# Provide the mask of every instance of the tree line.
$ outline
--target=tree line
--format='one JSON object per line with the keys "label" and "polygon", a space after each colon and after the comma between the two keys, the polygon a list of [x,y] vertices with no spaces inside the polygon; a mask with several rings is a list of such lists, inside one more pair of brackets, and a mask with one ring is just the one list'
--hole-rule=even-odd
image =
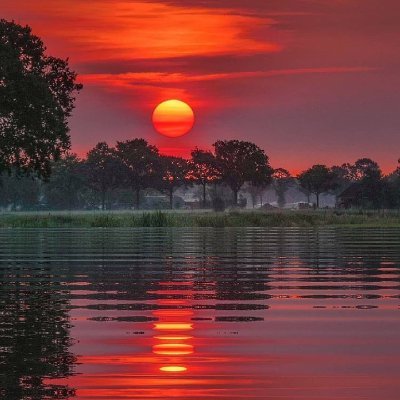
{"label": "tree line", "polygon": [[82,88],[74,71],[70,69],[68,61],[47,55],[45,46],[41,39],[33,34],[30,28],[0,18],[0,205],[4,207],[25,208],[46,207],[60,209],[110,208],[113,204],[139,208],[143,206],[143,195],[162,193],[168,197],[168,204],[171,209],[174,204],[174,194],[179,188],[192,185],[200,189],[201,205],[221,209],[228,205],[245,206],[244,197],[239,195],[245,191],[249,194],[254,205],[263,203],[263,195],[268,188],[273,188],[276,194],[278,206],[283,207],[286,202],[286,193],[294,186],[303,192],[309,203],[313,202],[319,207],[321,194],[336,194],[339,206],[366,208],[400,208],[399,169],[385,177],[376,161],[364,158],[353,163],[336,166],[315,165],[297,176],[292,176],[283,168],[273,169],[263,149],[248,141],[230,140],[218,140],[213,145],[213,152],[194,148],[189,159],[161,155],[157,148],[143,139],[135,139],[119,142],[113,147],[104,142],[98,143],[83,160],[69,152],[71,147],[68,122],[74,108],[76,95]]}
{"label": "tree line", "polygon": [[[97,143],[82,160],[76,154],[68,153],[50,164],[51,175],[43,181],[38,175],[22,176],[17,171],[3,174],[0,195],[0,205],[29,209],[47,208],[52,209],[71,209],[152,208],[173,208],[184,204],[174,202],[176,190],[183,188],[195,191],[199,199],[198,207],[221,210],[228,206],[245,206],[245,193],[249,194],[253,204],[262,205],[263,192],[272,188],[276,194],[278,207],[285,207],[287,190],[294,187],[304,193],[308,204],[315,203],[315,207],[319,207],[321,194],[337,195],[339,206],[363,208],[400,208],[400,178],[399,169],[385,176],[376,162],[365,157],[353,163],[336,166],[315,165],[294,177],[284,168],[272,168],[265,151],[252,142],[237,140],[218,140],[213,145],[213,151],[196,148],[192,151],[190,159],[174,156],[161,155],[156,146],[149,144],[145,139],[139,138],[119,142],[113,147],[104,142]],[[148,198],[155,198],[158,202],[149,203]]]}
{"label": "tree line", "polygon": [[[28,188],[24,196],[26,203],[31,203],[35,195],[52,208],[111,208],[110,200],[117,192],[120,199],[125,197],[125,203],[137,209],[141,208],[141,200],[143,193],[162,193],[168,197],[169,208],[173,208],[174,192],[181,187],[195,185],[201,186],[203,207],[207,206],[207,187],[223,184],[232,190],[232,204],[238,204],[238,193],[245,183],[265,187],[271,182],[273,170],[269,164],[268,158],[262,149],[250,142],[234,140],[228,141],[217,141],[214,145],[215,152],[203,150],[197,148],[192,151],[190,160],[179,157],[160,155],[158,148],[139,138],[120,142],[113,147],[104,142],[99,143],[89,151],[84,159],[80,159],[74,154],[69,153],[51,164],[52,173],[50,178],[41,183],[39,179],[34,177],[24,177],[24,185],[18,185],[18,173],[3,176],[4,189],[7,185],[10,190],[3,190],[0,199],[1,204],[13,202],[21,193],[16,193],[17,189]],[[216,202],[222,200],[216,197]]]}

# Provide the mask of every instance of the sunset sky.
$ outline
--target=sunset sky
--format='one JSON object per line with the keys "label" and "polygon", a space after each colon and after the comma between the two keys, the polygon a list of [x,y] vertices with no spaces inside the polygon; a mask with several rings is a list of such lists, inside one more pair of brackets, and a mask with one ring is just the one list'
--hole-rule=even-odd
{"label": "sunset sky", "polygon": [[[114,142],[136,137],[143,137],[166,153],[187,156],[191,148],[197,146],[207,148],[217,139],[244,139],[253,141],[265,149],[274,167],[284,167],[296,172],[315,163],[332,164],[353,161],[362,156],[374,158],[388,171],[394,169],[400,156],[400,4],[397,0],[127,0],[0,0],[0,17],[32,26],[35,34],[43,38],[51,55],[69,59],[85,87],[80,95],[71,125],[72,150],[82,155],[99,141]],[[152,111],[159,102],[174,98],[188,102],[196,113],[196,125],[190,133],[180,138],[166,138],[155,132],[151,122]]]}

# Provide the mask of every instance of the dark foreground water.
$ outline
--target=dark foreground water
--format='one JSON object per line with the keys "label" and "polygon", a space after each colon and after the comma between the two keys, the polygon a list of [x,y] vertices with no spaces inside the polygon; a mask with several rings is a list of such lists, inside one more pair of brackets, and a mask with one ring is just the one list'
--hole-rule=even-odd
{"label": "dark foreground water", "polygon": [[400,400],[400,229],[180,229],[0,230],[0,399],[179,399],[183,400],[238,399],[296,400],[303,399],[337,400],[341,399]]}

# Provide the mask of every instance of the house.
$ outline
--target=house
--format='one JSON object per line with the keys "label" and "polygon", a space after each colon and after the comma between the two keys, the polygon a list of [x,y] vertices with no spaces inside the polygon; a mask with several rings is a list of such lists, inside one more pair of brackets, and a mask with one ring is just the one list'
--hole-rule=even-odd
{"label": "house", "polygon": [[360,206],[360,200],[363,196],[362,186],[357,183],[353,183],[338,195],[336,201],[336,208],[344,208],[346,209]]}

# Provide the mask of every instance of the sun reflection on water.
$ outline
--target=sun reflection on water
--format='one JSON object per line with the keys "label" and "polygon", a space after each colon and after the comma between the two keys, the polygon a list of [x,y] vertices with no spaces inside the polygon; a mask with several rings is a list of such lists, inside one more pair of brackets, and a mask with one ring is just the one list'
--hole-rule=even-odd
{"label": "sun reflection on water", "polygon": [[[152,353],[158,356],[164,356],[159,361],[161,365],[158,370],[167,373],[182,373],[188,371],[187,359],[184,358],[194,353],[193,336],[186,334],[194,330],[194,324],[192,320],[194,313],[191,309],[187,309],[191,306],[188,299],[179,300],[162,298],[157,301],[159,309],[152,312],[153,316],[159,319],[152,327],[157,333],[153,338]],[[176,282],[160,282],[159,285],[162,290],[156,292],[168,296],[172,294],[176,294],[176,290],[170,291],[165,287],[176,285]],[[191,290],[192,282],[180,282],[181,285],[185,287],[185,293]]]}

